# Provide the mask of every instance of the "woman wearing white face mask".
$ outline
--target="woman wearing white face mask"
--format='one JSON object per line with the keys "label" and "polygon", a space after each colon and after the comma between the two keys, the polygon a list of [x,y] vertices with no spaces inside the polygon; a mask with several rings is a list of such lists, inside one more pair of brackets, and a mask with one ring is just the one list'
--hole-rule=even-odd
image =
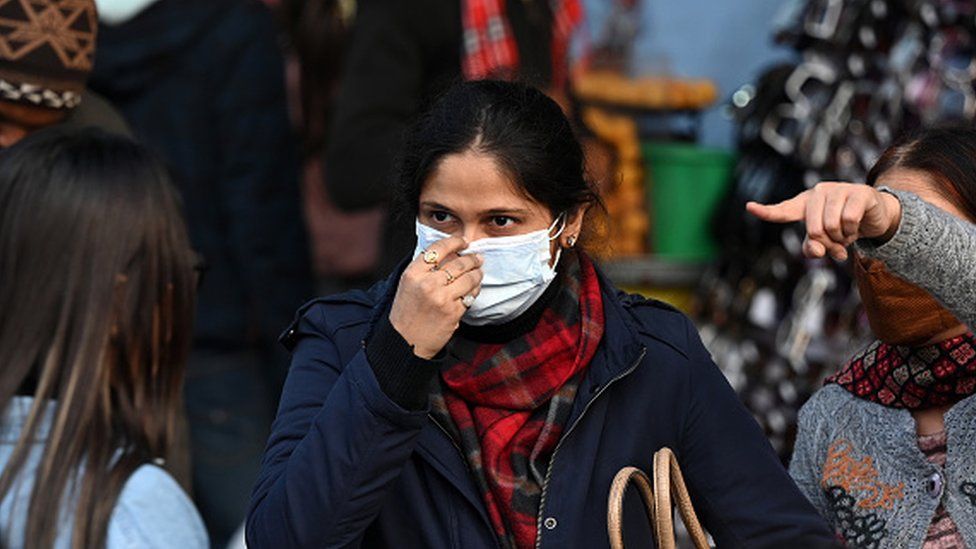
{"label": "woman wearing white face mask", "polygon": [[[759,430],[707,354],[689,320],[671,307],[617,291],[579,247],[588,211],[600,201],[583,175],[583,153],[558,105],[536,90],[515,84],[487,81],[464,83],[440,99],[407,139],[399,189],[404,209],[416,219],[417,251],[386,281],[367,291],[320,299],[305,306],[283,340],[294,351],[291,369],[251,505],[246,529],[249,547],[607,547],[607,496],[613,474],[626,465],[648,466],[654,451],[667,445],[677,452],[698,512],[720,546],[780,546],[831,540],[829,529],[793,484]],[[624,511],[625,533],[636,546],[646,546],[651,534],[636,498]]]}

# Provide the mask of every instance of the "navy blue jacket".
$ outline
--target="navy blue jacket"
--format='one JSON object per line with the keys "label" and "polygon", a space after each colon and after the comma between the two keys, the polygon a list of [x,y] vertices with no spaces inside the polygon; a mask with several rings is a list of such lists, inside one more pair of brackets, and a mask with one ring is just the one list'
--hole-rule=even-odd
{"label": "navy blue jacket", "polygon": [[[408,411],[396,405],[381,389],[366,356],[364,340],[393,297],[396,275],[370,289],[319,299],[304,306],[283,339],[295,353],[247,519],[247,542],[252,549],[299,547],[498,547],[482,498],[458,448],[425,411]],[[792,482],[760,430],[703,347],[692,323],[681,313],[664,304],[617,292],[601,275],[606,323],[604,338],[582,382],[563,438],[556,449],[540,512],[540,544],[544,547],[607,547],[606,517],[609,486],[617,470],[630,464],[648,470],[653,452],[665,446],[675,449],[698,513],[720,547],[788,547],[805,540],[810,546],[833,539],[828,527]],[[651,546],[651,533],[639,498],[630,497],[625,507],[625,538],[630,548]]]}

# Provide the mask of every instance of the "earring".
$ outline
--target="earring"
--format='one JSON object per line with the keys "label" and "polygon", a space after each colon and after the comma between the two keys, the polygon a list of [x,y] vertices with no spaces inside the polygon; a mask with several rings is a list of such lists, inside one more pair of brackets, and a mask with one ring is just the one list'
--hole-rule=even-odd
{"label": "earring", "polygon": [[575,247],[574,246],[576,242],[576,237],[574,236],[569,236],[567,239],[567,244],[569,248]]}

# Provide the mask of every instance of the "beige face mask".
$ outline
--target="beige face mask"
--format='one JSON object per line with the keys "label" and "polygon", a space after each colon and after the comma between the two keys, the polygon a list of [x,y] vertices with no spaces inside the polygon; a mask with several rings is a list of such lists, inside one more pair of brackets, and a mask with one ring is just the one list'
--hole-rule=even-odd
{"label": "beige face mask", "polygon": [[881,262],[856,255],[853,261],[854,273],[864,308],[873,332],[878,339],[893,345],[917,346],[929,341],[939,334],[962,324],[955,316],[943,307],[926,291],[890,273]]}

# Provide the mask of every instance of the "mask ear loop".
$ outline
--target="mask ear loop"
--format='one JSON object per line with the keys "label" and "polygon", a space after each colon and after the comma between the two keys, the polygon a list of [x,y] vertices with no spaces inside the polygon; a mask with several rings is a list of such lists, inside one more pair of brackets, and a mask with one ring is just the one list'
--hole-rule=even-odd
{"label": "mask ear loop", "polygon": [[[561,225],[556,234],[549,237],[549,242],[558,239],[565,230],[567,223],[567,214],[564,212],[558,216],[549,227],[548,232],[551,232],[561,220]],[[561,256],[562,246],[557,245],[557,251],[553,262],[552,269],[554,269],[558,263]]]}
{"label": "mask ear loop", "polygon": [[557,239],[564,231],[567,224],[567,217],[565,213],[562,213],[554,219],[553,223],[548,227],[547,233],[550,233],[561,221],[561,226],[555,235],[548,236],[550,241]]}

